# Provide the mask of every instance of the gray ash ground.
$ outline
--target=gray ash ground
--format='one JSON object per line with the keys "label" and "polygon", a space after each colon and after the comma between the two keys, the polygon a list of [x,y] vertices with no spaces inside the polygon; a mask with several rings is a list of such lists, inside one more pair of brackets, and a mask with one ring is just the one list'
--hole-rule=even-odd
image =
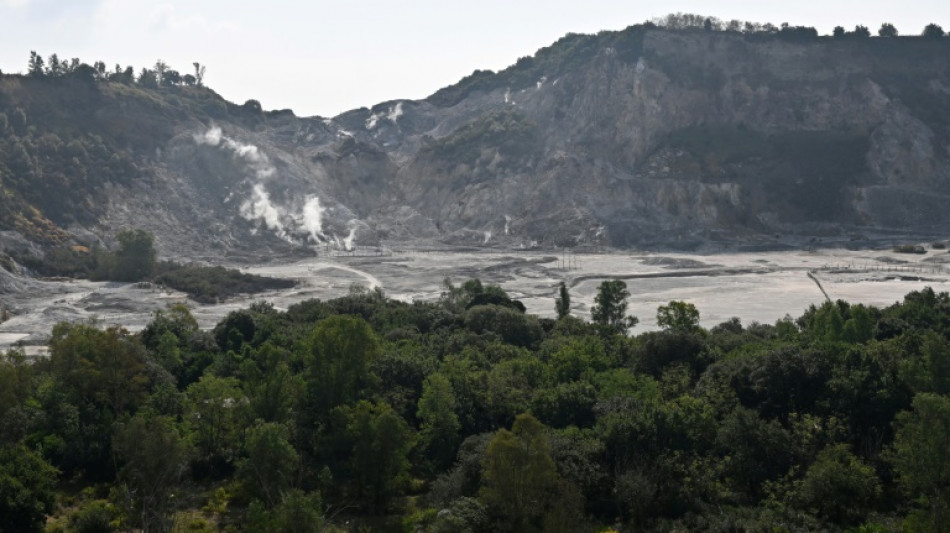
{"label": "gray ash ground", "polygon": [[787,315],[798,316],[811,304],[821,305],[825,297],[807,274],[811,272],[819,279],[831,298],[884,307],[902,299],[906,293],[929,286],[938,291],[950,291],[950,267],[941,263],[944,250],[912,255],[876,250],[830,250],[708,254],[619,252],[576,254],[546,251],[405,251],[382,256],[373,253],[324,255],[303,259],[271,260],[266,263],[233,265],[248,273],[297,280],[299,285],[291,289],[240,297],[212,305],[195,304],[184,294],[145,284],[122,284],[84,281],[8,279],[0,303],[14,315],[0,326],[0,351],[22,342],[29,353],[39,354],[56,322],[90,321],[103,325],[119,325],[135,331],[145,326],[156,311],[175,303],[187,303],[202,327],[211,328],[229,312],[246,307],[256,301],[268,301],[280,309],[311,298],[330,299],[346,295],[354,285],[372,289],[379,287],[390,297],[404,301],[438,301],[446,277],[457,285],[472,277],[501,286],[513,297],[522,300],[532,314],[554,316],[554,299],[559,282],[565,281],[571,289],[573,315],[588,319],[599,282],[614,278],[624,279],[631,294],[628,311],[641,320],[634,332],[656,329],[656,308],[672,300],[690,301],[700,309],[702,326],[711,327],[734,316],[749,322],[771,323]]}

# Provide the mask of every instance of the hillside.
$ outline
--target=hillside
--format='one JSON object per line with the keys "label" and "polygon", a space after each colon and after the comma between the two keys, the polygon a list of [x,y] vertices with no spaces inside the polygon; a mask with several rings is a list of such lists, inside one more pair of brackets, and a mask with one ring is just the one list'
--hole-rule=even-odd
{"label": "hillside", "polygon": [[131,225],[153,231],[161,253],[216,257],[315,244],[340,247],[402,243],[439,243],[499,246],[639,246],[685,248],[726,245],[787,246],[821,239],[837,241],[939,236],[950,220],[945,206],[950,193],[950,38],[830,38],[790,32],[741,32],[661,29],[648,24],[596,35],[569,35],[498,73],[479,71],[421,101],[392,101],[330,117],[296,117],[290,110],[265,112],[257,102],[230,104],[205,86],[166,83],[156,87],[75,73],[60,77],[5,75],[0,78],[0,219],[5,248],[30,248],[9,229],[33,243],[89,245]]}

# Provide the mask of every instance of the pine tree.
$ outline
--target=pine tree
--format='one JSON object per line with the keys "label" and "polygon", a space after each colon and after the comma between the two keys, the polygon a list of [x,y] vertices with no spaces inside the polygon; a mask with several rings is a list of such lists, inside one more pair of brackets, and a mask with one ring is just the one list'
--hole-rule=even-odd
{"label": "pine tree", "polygon": [[564,282],[562,281],[559,287],[559,295],[555,301],[557,317],[559,320],[570,315],[571,302],[568,290]]}

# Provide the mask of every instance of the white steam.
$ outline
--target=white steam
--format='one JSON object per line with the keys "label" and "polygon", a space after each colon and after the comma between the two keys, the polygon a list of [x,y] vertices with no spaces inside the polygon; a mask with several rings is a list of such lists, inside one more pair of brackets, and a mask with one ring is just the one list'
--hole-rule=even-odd
{"label": "white steam", "polygon": [[320,203],[319,197],[313,195],[305,203],[299,220],[301,225],[310,235],[314,242],[322,242],[325,238],[322,227],[322,221],[325,210]]}
{"label": "white steam", "polygon": [[512,219],[513,218],[509,215],[504,216],[505,220],[505,224],[504,231],[505,235],[509,235],[510,224]]}
{"label": "white steam", "polygon": [[350,226],[348,235],[343,239],[344,249],[347,250],[352,250],[355,242],[357,228],[354,224]]}
{"label": "white steam", "polygon": [[251,198],[246,199],[240,207],[240,213],[246,220],[262,220],[267,227],[275,232],[277,236],[288,241],[287,233],[281,220],[281,211],[271,203],[269,195],[265,189],[263,184],[259,183],[254,186]]}
{"label": "white steam", "polygon": [[213,146],[218,146],[222,139],[222,130],[218,127],[213,127],[203,134],[194,134],[195,141],[199,144],[205,144]]}
{"label": "white steam", "polygon": [[275,169],[265,154],[255,145],[242,143],[223,134],[221,128],[214,126],[203,134],[198,134],[194,135],[195,141],[199,144],[208,145],[225,149],[233,153],[235,157],[240,158],[250,165],[259,179],[270,177],[275,173]]}
{"label": "white steam", "polygon": [[492,236],[492,232],[490,231],[485,231],[484,234],[484,239],[483,244],[488,244]]}
{"label": "white steam", "polygon": [[387,119],[395,124],[398,118],[403,115],[402,102],[399,102],[395,107],[391,107],[388,116],[387,114]]}
{"label": "white steam", "polygon": [[[243,143],[225,135],[219,127],[213,126],[203,133],[193,135],[196,144],[217,147],[230,153],[236,158],[242,161],[253,171],[256,181],[251,187],[250,195],[244,199],[239,208],[240,216],[251,222],[256,222],[272,232],[278,237],[292,244],[303,244],[308,240],[313,243],[334,243],[338,246],[353,249],[356,237],[356,220],[350,220],[348,235],[341,240],[336,236],[328,237],[325,232],[324,221],[327,210],[316,195],[308,195],[302,204],[294,201],[290,206],[282,206],[274,203],[267,189],[267,181],[276,174],[276,170],[265,153],[255,145]],[[397,118],[401,113],[398,104],[395,109],[391,109],[389,115]],[[228,196],[226,201],[241,193],[233,190]],[[258,226],[251,230],[252,234],[257,234]],[[350,133],[341,131],[345,136]]]}
{"label": "white steam", "polygon": [[638,75],[643,73],[646,68],[646,64],[643,58],[641,58],[643,57],[639,58],[635,67],[635,73]]}
{"label": "white steam", "polygon": [[366,129],[371,130],[377,126],[379,121],[384,119],[389,121],[396,125],[399,117],[403,115],[402,102],[390,107],[386,113],[373,113],[365,122]]}

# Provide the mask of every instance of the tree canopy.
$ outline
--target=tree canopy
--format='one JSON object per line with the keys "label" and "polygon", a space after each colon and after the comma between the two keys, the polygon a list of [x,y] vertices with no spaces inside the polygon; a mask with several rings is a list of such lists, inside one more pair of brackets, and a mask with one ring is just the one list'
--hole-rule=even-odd
{"label": "tree canopy", "polygon": [[[657,308],[659,330],[632,335],[623,328],[576,318],[540,319],[519,310],[501,288],[469,280],[437,302],[408,304],[365,292],[330,301],[306,301],[281,311],[263,302],[232,313],[211,331],[204,331],[183,305],[159,311],[140,333],[88,324],[60,324],[53,330],[49,359],[28,363],[20,351],[9,352],[0,363],[0,531],[40,531],[45,523],[68,531],[167,530],[185,523],[194,531],[343,531],[355,529],[440,531],[596,531],[605,529],[759,531],[784,523],[792,531],[902,530],[937,531],[946,528],[950,498],[950,327],[950,295],[924,288],[883,309],[837,301],[811,307],[796,319],[744,326],[735,318],[707,330],[699,322],[699,310],[687,302],[674,300]],[[601,284],[610,316],[624,327],[626,286],[617,280]]]}

